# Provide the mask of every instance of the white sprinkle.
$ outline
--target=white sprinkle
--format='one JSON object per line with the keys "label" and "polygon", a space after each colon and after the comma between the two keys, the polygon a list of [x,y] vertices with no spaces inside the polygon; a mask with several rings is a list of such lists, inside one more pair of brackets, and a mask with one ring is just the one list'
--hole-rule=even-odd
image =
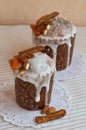
{"label": "white sprinkle", "polygon": [[37,56],[35,52],[34,56]]}
{"label": "white sprinkle", "polygon": [[43,54],[46,55],[46,53]]}
{"label": "white sprinkle", "polygon": [[47,25],[47,30],[49,30],[51,26],[52,25]]}
{"label": "white sprinkle", "polygon": [[58,23],[58,26],[60,26],[60,23]]}
{"label": "white sprinkle", "polygon": [[56,21],[58,18],[59,17],[55,17]]}
{"label": "white sprinkle", "polygon": [[30,66],[30,69],[32,69],[32,66]]}
{"label": "white sprinkle", "polygon": [[27,71],[29,68],[29,64],[28,62],[25,66],[27,67],[25,67]]}
{"label": "white sprinkle", "polygon": [[50,48],[48,48],[48,51],[50,51]]}
{"label": "white sprinkle", "polygon": [[44,31],[44,35],[48,34],[47,33],[47,29]]}

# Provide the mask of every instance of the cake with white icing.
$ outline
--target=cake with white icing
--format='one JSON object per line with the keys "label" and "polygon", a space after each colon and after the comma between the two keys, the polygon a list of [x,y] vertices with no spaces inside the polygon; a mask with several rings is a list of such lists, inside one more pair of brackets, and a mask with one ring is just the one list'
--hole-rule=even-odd
{"label": "cake with white icing", "polygon": [[47,55],[41,52],[45,49],[43,47],[39,46],[37,46],[21,52],[16,56],[14,56],[14,58],[10,60],[9,61],[10,65],[13,70],[15,78],[15,88],[16,100],[18,104],[22,107],[26,109],[33,110],[41,109],[42,108],[47,104],[49,104],[51,97],[53,82],[53,77],[55,69],[55,64],[54,60]]}
{"label": "cake with white icing", "polygon": [[74,45],[76,33],[76,27],[69,21],[65,19],[61,18],[56,15],[60,14],[58,12],[54,12],[48,15],[44,16],[37,20],[36,25],[33,25],[32,23],[31,27],[33,31],[33,35],[32,36],[33,40],[33,44],[36,45],[40,45],[44,46],[45,50],[43,52],[50,56],[50,57],[54,59],[56,66],[56,70],[61,70],[65,69],[69,64],[70,66],[71,60],[72,62],[72,58],[74,47]]}

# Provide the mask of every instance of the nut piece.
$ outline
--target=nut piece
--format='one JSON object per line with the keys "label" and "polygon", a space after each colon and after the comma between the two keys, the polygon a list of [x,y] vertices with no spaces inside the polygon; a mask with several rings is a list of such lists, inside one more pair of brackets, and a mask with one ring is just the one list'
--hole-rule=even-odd
{"label": "nut piece", "polygon": [[51,114],[55,112],[56,110],[56,108],[54,107],[50,107],[47,112],[47,114]]}
{"label": "nut piece", "polygon": [[48,34],[47,33],[47,29],[44,31],[44,35]]}
{"label": "nut piece", "polygon": [[52,26],[48,24],[47,26],[47,30],[49,30],[51,27]]}
{"label": "nut piece", "polygon": [[29,63],[30,62],[26,62],[23,64],[23,68],[26,70],[28,70],[30,66]]}
{"label": "nut piece", "polygon": [[44,105],[46,106],[42,109],[41,114],[47,113],[47,112],[49,108],[49,106],[48,105]]}
{"label": "nut piece", "polygon": [[[50,26],[52,23],[51,19],[55,17],[60,13],[57,12],[51,12],[53,13],[43,16],[37,20],[36,25],[32,24],[31,23],[31,27],[35,35],[38,36],[42,34],[45,35],[47,34],[47,31],[45,31],[46,29],[49,30],[50,28]],[[48,26],[47,27],[47,25],[48,25]]]}
{"label": "nut piece", "polygon": [[21,75],[25,74],[27,72],[25,71],[27,70],[21,69],[19,73]]}

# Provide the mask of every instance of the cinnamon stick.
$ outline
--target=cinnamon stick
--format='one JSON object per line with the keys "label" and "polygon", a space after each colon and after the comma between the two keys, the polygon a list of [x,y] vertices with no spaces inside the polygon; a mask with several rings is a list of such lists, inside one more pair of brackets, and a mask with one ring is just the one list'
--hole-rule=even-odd
{"label": "cinnamon stick", "polygon": [[39,124],[43,123],[54,120],[64,117],[66,115],[66,111],[63,109],[60,110],[55,112],[51,114],[44,116],[39,116],[35,118],[36,123]]}

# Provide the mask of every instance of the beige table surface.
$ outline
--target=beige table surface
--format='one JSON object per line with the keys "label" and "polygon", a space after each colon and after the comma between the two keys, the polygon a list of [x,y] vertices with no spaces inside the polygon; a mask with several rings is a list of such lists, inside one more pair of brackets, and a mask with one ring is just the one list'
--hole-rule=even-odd
{"label": "beige table surface", "polygon": [[[0,83],[3,82],[4,82],[8,79],[12,78],[12,73],[8,65],[7,60],[9,58],[14,55],[18,51],[26,49],[31,46],[31,31],[29,27],[30,26],[0,26]],[[72,109],[68,115],[67,115],[65,120],[64,121],[59,123],[59,125],[57,125],[49,127],[38,129],[41,130],[86,130],[86,70],[85,73],[81,76],[78,77],[78,78],[66,81],[64,81],[64,83],[72,96]],[[76,40],[75,49],[78,49],[81,53],[86,54],[86,27],[77,27],[77,35]],[[0,116],[0,130],[36,130],[35,128],[27,127],[26,128],[22,127],[18,127],[13,125],[8,122],[5,122]]]}

